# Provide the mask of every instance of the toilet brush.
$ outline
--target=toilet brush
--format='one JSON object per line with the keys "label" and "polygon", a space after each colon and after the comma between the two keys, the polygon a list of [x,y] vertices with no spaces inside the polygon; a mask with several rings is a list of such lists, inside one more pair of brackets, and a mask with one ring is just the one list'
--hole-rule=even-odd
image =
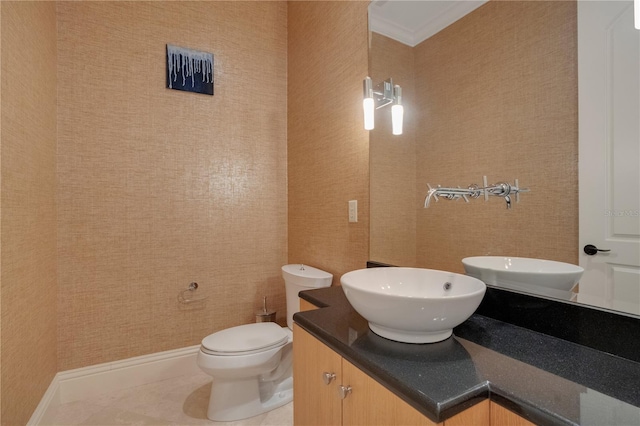
{"label": "toilet brush", "polygon": [[276,311],[268,311],[267,308],[267,304],[266,300],[267,298],[266,295],[263,299],[263,307],[262,311],[258,311],[256,314],[256,322],[275,322],[276,318]]}

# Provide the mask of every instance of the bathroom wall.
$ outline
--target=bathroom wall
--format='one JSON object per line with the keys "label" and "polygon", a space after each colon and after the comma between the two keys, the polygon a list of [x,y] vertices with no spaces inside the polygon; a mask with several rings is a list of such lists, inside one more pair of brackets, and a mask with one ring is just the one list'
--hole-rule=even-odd
{"label": "bathroom wall", "polygon": [[[149,2],[3,2],[0,8],[2,40],[2,114],[0,311],[1,417],[6,424],[25,424],[56,372],[198,343],[205,334],[250,320],[265,294],[284,322],[285,306],[280,266],[288,261],[312,263],[337,275],[362,266],[368,257],[368,137],[361,124],[361,80],[366,74],[366,2],[299,4],[279,2]],[[216,88],[213,98],[165,89],[165,42],[214,52]],[[293,220],[287,224],[287,72],[292,78],[289,92],[308,93],[311,105],[293,97],[290,147],[301,164],[289,178]],[[177,302],[177,294],[196,280],[206,301],[185,306]],[[351,199],[359,200],[359,223],[347,224],[347,203]],[[287,70],[287,6],[294,12],[289,66]],[[287,225],[291,226],[293,255],[287,259]]]}
{"label": "bathroom wall", "polygon": [[[433,268],[464,272],[460,260],[466,256],[483,255],[508,255],[550,259],[573,263],[578,262],[578,130],[576,37],[577,33],[576,2],[490,2],[416,47],[416,88],[423,116],[417,135],[417,147],[418,263]],[[522,195],[520,203],[507,210],[505,200],[494,196],[489,202],[473,199],[470,203],[441,201],[428,209],[421,208],[425,193],[424,184],[449,186],[482,184],[482,175],[487,175],[490,183],[519,179],[521,186],[530,188],[531,192]]]}
{"label": "bathroom wall", "polygon": [[[368,258],[369,240],[369,138],[362,121],[362,80],[367,74],[367,2],[317,2],[288,2],[288,238],[289,262],[310,264],[334,274],[334,284],[339,284],[339,277],[347,271],[365,267]],[[358,223],[348,223],[348,200],[358,200]]]}
{"label": "bathroom wall", "polygon": [[[2,118],[1,83],[0,84],[0,426],[2,423],[2,374],[1,370],[2,362],[2,249],[1,239],[2,207],[1,199],[2,189],[2,166],[1,168],[2,160],[2,130],[1,132],[2,124]],[[2,44],[0,41],[0,83],[1,81],[2,73],[1,69],[2,57]],[[0,37],[2,32],[2,6],[0,3]]]}
{"label": "bathroom wall", "polygon": [[[59,63],[58,72],[58,260],[59,280],[58,369],[64,370],[196,344],[209,333],[253,320],[264,295],[284,322],[285,299],[280,267],[287,262],[287,127],[287,6],[285,2],[59,2],[57,7]],[[166,43],[214,53],[214,97],[166,89]],[[178,303],[177,297],[193,280],[201,286],[197,293],[208,300],[188,305]]]}
{"label": "bathroom wall", "polygon": [[26,424],[57,371],[56,342],[57,338],[56,301],[57,296],[56,267],[56,28],[55,2],[8,2],[4,1],[0,3],[1,17],[1,125],[0,204],[1,213],[0,242],[1,251],[0,270],[1,316],[0,320],[1,400],[2,424],[13,425]]}
{"label": "bathroom wall", "polygon": [[416,261],[416,218],[415,209],[416,151],[415,132],[420,123],[415,119],[419,116],[415,99],[415,57],[413,48],[377,33],[370,33],[369,72],[375,85],[389,78],[393,78],[393,83],[401,86],[405,113],[404,117],[403,134],[396,136],[392,134],[390,105],[375,112],[375,129],[370,132],[370,195],[371,199],[370,226],[370,260],[383,260],[387,263],[395,265],[414,265]]}
{"label": "bathroom wall", "polygon": [[[417,265],[462,272],[461,258],[476,255],[506,255],[542,258],[577,263],[578,215],[578,137],[576,35],[576,2],[490,2],[416,47],[416,94],[422,116],[417,133],[417,177],[416,188],[417,228]],[[487,202],[481,199],[467,203],[442,200],[426,209],[422,208],[427,183],[446,186],[482,184],[482,175],[487,175],[490,183],[519,179],[520,185],[531,189],[508,211],[503,198],[493,197]]]}

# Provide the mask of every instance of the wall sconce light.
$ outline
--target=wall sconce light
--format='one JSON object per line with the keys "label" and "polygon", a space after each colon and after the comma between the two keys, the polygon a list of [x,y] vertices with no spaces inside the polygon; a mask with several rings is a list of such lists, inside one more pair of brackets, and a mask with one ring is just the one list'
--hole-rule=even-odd
{"label": "wall sconce light", "polygon": [[364,124],[365,131],[374,129],[374,113],[375,109],[380,109],[392,103],[392,133],[395,135],[401,135],[403,131],[403,121],[402,88],[398,85],[394,86],[391,77],[377,85],[374,90],[372,79],[367,76],[363,82],[363,87],[364,91],[363,96]]}
{"label": "wall sconce light", "polygon": [[372,81],[370,77],[366,77],[363,82],[364,92],[363,106],[364,114],[364,126],[365,130],[374,130],[374,116],[375,102],[373,96],[373,90]]}
{"label": "wall sconce light", "polygon": [[404,111],[402,103],[402,88],[398,85],[394,85],[394,101],[392,107],[392,131],[393,135],[402,135],[403,131],[403,117]]}

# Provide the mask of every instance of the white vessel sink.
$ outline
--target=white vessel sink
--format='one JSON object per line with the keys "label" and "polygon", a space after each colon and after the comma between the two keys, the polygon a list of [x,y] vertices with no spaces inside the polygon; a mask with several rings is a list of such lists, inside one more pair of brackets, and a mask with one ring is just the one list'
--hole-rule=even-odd
{"label": "white vessel sink", "polygon": [[566,299],[570,299],[572,295],[571,291],[581,277],[584,269],[576,265],[555,261],[529,258],[490,256],[465,257],[462,261],[467,275],[480,279],[487,284]]}
{"label": "white vessel sink", "polygon": [[468,319],[478,307],[486,291],[486,285],[480,280],[465,275],[442,271],[417,268],[382,267],[357,270],[344,274],[340,279],[346,297],[356,311],[368,321],[370,329],[378,335],[396,341],[410,343],[432,343],[441,341],[451,336],[453,328]]}

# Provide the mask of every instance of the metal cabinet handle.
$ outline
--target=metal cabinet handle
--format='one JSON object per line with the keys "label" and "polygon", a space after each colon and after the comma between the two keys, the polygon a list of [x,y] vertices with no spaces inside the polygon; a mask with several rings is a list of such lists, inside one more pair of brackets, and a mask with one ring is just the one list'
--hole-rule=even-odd
{"label": "metal cabinet handle", "polygon": [[595,246],[591,244],[587,244],[589,245],[585,245],[583,249],[586,254],[589,255],[594,255],[598,253],[599,252],[609,252],[612,250],[608,249],[599,249]]}
{"label": "metal cabinet handle", "polygon": [[352,391],[352,390],[351,386],[348,386],[340,385],[338,389],[339,393],[341,399],[345,399]]}
{"label": "metal cabinet handle", "polygon": [[334,373],[324,372],[322,376],[324,384],[327,385],[328,385],[336,378],[336,374]]}

